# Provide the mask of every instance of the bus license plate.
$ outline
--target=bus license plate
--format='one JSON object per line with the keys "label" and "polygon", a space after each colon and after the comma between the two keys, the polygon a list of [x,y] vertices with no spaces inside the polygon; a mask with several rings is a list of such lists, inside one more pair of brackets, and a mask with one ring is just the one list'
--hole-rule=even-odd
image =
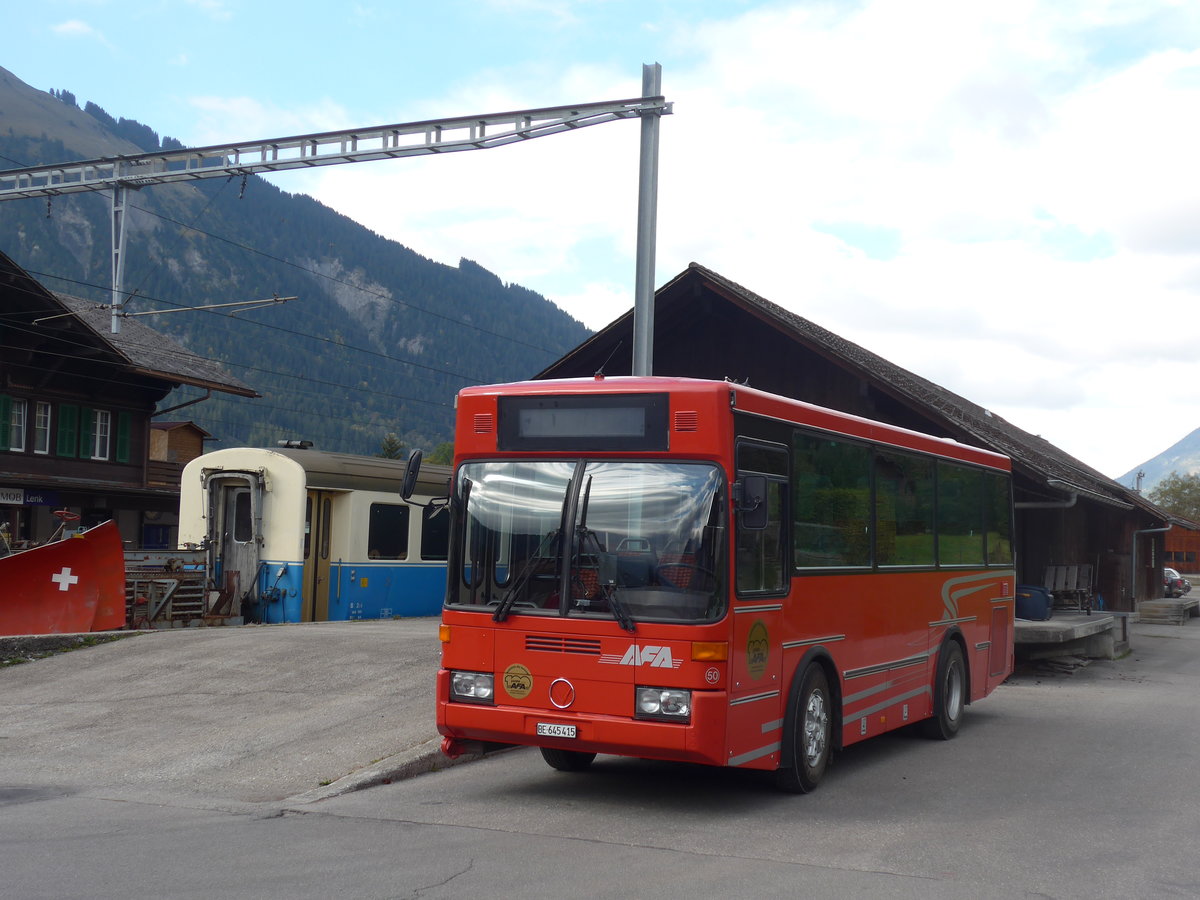
{"label": "bus license plate", "polygon": [[577,726],[554,723],[537,723],[536,728],[536,734],[539,736],[545,736],[563,738],[576,738],[577,734]]}

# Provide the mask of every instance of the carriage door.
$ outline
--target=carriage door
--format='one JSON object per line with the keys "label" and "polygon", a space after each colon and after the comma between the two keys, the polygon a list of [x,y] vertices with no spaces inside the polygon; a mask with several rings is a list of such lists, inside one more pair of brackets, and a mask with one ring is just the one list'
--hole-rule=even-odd
{"label": "carriage door", "polygon": [[326,492],[309,490],[307,494],[305,511],[302,621],[324,621],[328,619],[330,592],[330,559],[333,494]]}
{"label": "carriage door", "polygon": [[207,536],[209,579],[220,596],[212,608],[225,610],[228,615],[242,615],[241,604],[256,595],[261,539],[261,479],[253,473],[222,473],[209,476],[209,508]]}

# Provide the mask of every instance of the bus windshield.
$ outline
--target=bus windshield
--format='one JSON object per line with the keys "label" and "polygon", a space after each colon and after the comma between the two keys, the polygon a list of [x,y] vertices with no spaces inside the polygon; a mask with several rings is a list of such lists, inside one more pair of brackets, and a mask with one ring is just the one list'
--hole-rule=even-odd
{"label": "bus windshield", "polygon": [[511,461],[467,462],[459,468],[455,488],[458,526],[452,539],[448,605],[490,610],[498,621],[511,613],[614,618],[629,631],[637,620],[702,621],[719,617],[724,612],[725,580],[724,480],[721,470],[712,464],[612,461]]}

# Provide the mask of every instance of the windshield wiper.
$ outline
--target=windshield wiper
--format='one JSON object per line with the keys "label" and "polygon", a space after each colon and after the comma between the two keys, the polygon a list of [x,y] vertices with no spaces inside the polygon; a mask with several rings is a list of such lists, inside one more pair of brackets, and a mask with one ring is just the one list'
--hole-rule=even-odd
{"label": "windshield wiper", "polygon": [[[539,544],[535,552],[529,557],[514,581],[512,587],[505,593],[493,614],[493,621],[504,621],[515,602],[519,591],[525,587],[532,574],[536,563],[543,560],[553,558],[556,562],[555,570],[560,572],[569,548],[563,548],[561,537],[567,531],[568,512],[578,480],[574,478],[567,481],[563,502],[560,511],[560,524],[558,529],[549,533]],[[547,552],[552,542],[559,539],[559,545],[552,558]]]}
{"label": "windshield wiper", "polygon": [[[514,580],[512,585],[502,598],[493,613],[493,620],[497,622],[504,621],[519,595],[526,586],[534,570],[536,564],[546,559],[551,558],[548,551],[553,542],[559,537],[560,532],[554,529],[539,544],[536,550],[527,560]],[[561,556],[555,552],[554,557]]]}
{"label": "windshield wiper", "polygon": [[625,607],[623,602],[619,598],[619,590],[615,584],[601,585],[602,591],[616,620],[621,628],[631,633],[636,632],[636,623]]}
{"label": "windshield wiper", "polygon": [[[589,476],[581,503],[574,562],[576,568],[581,567],[586,541],[590,540],[598,565],[604,553],[596,533],[588,528],[586,523],[592,482],[592,476]],[[601,578],[598,587],[621,628],[632,633],[636,631],[636,625],[632,617],[619,598],[615,581],[604,583]]]}

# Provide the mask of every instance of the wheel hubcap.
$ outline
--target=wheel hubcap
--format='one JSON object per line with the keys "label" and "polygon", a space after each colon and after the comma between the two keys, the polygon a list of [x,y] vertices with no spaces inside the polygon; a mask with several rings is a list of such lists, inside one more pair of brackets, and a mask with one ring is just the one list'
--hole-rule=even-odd
{"label": "wheel hubcap", "polygon": [[821,693],[815,691],[809,695],[806,706],[803,729],[804,733],[804,755],[806,763],[809,767],[815,767],[820,761],[826,749],[829,718],[825,698]]}
{"label": "wheel hubcap", "polygon": [[957,666],[952,666],[947,670],[945,689],[947,715],[952,719],[957,719],[962,709],[963,701],[963,678],[961,669]]}

